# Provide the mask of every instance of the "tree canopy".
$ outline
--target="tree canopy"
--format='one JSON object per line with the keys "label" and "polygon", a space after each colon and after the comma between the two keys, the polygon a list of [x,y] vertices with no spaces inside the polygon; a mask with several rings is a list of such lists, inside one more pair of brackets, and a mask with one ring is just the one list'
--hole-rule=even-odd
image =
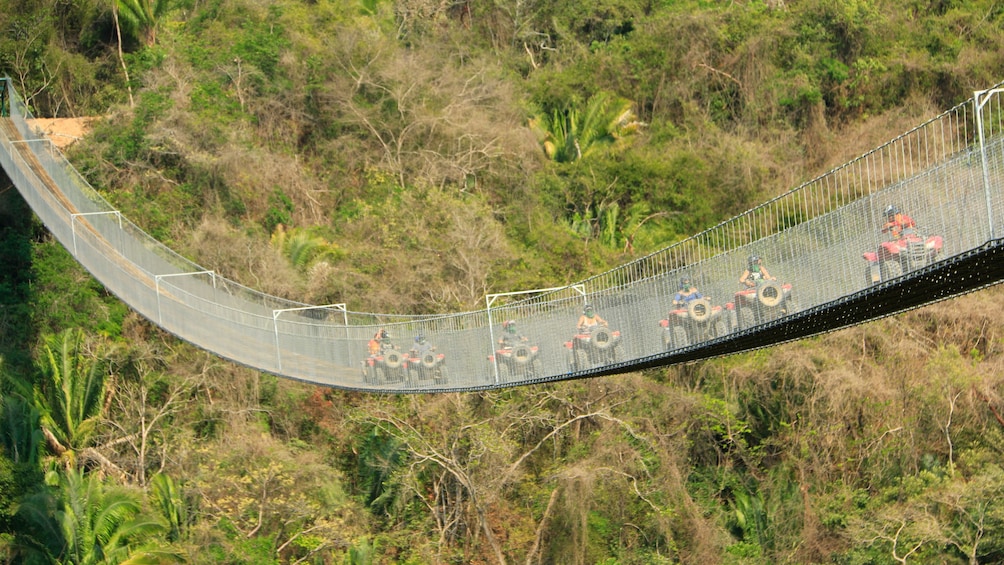
{"label": "tree canopy", "polygon": [[[9,0],[0,14],[0,67],[39,117],[99,116],[94,130],[67,151],[72,162],[117,208],[163,242],[222,275],[266,292],[317,304],[346,303],[350,309],[421,314],[471,308],[493,291],[546,287],[579,279],[691,235],[874,147],[1000,80],[1004,61],[1004,6],[994,0],[960,2],[900,0],[600,1],[522,0],[431,2],[420,0],[218,2]],[[0,542],[0,561],[30,563],[510,563],[986,563],[1003,561],[1000,454],[1004,448],[1000,291],[991,290],[836,333],[749,354],[610,378],[473,394],[389,397],[337,392],[259,374],[186,346],[138,317],[97,285],[38,224],[14,190],[0,196]]]}

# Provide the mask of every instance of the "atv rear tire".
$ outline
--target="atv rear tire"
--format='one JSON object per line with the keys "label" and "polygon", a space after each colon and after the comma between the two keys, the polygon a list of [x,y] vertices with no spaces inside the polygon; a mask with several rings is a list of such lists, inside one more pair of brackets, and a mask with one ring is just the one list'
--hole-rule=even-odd
{"label": "atv rear tire", "polygon": [[778,306],[784,299],[782,287],[777,282],[773,281],[765,281],[757,288],[757,297],[762,305],[771,308]]}
{"label": "atv rear tire", "polygon": [[532,355],[532,351],[530,347],[526,345],[517,345],[512,351],[512,361],[518,365],[525,365],[531,361]]}
{"label": "atv rear tire", "polygon": [[431,369],[436,366],[437,358],[435,354],[431,352],[427,352],[422,355],[421,360],[421,365],[427,369]]}
{"label": "atv rear tire", "polygon": [[786,315],[791,315],[796,313],[801,310],[799,305],[797,301],[792,294],[790,294],[785,301],[784,308]]}
{"label": "atv rear tire", "polygon": [[679,349],[684,348],[690,345],[690,341],[688,333],[682,326],[675,326],[673,329],[673,341],[674,349]]}
{"label": "atv rear tire", "polygon": [[609,329],[601,327],[593,331],[591,338],[591,341],[594,347],[599,350],[604,350],[612,346],[614,342],[613,336]]}
{"label": "atv rear tire", "polygon": [[499,382],[506,383],[504,382],[509,382],[511,373],[510,369],[507,363],[503,362],[499,362],[497,366],[498,368],[498,374]]}
{"label": "atv rear tire", "polygon": [[442,364],[438,369],[438,374],[435,375],[434,380],[435,384],[440,385],[444,385],[448,383],[448,371],[446,365]]}
{"label": "atv rear tire", "polygon": [[695,322],[704,322],[710,318],[712,314],[712,307],[709,299],[702,298],[688,302],[687,308],[688,314],[691,320]]}
{"label": "atv rear tire", "polygon": [[624,354],[623,347],[620,343],[614,346],[612,354],[612,361],[614,363],[623,361],[625,357]]}
{"label": "atv rear tire", "polygon": [[711,339],[713,339],[725,336],[728,332],[727,325],[723,319],[719,319],[713,324],[712,329],[712,334]]}
{"label": "atv rear tire", "polygon": [[902,265],[896,260],[890,259],[882,262],[880,265],[881,280],[884,282],[901,276],[903,273]]}
{"label": "atv rear tire", "polygon": [[747,329],[756,325],[756,317],[752,306],[747,306],[737,310],[739,329]]}
{"label": "atv rear tire", "polygon": [[401,366],[403,360],[402,356],[400,352],[391,350],[392,351],[387,351],[384,355],[384,362],[387,368],[392,369],[396,369]]}

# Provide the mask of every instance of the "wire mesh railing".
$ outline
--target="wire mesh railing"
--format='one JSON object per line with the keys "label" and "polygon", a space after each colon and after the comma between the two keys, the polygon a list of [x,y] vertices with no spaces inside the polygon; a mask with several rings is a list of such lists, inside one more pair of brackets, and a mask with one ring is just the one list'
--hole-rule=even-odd
{"label": "wire mesh railing", "polygon": [[[427,316],[412,316],[348,311],[343,304],[315,306],[264,294],[218,275],[168,249],[114,209],[34,127],[34,118],[7,79],[0,98],[3,128],[0,162],[20,193],[51,232],[93,276],[137,312],[181,338],[235,362],[278,375],[341,388],[396,392],[466,390],[581,377],[673,357],[675,352],[745,336],[814,308],[896,281],[936,263],[973,250],[999,237],[1004,173],[1004,115],[999,84],[861,156],[752,209],[688,239],[589,279],[555,289],[523,290],[489,295],[483,310]],[[594,317],[583,315],[588,304]]]}

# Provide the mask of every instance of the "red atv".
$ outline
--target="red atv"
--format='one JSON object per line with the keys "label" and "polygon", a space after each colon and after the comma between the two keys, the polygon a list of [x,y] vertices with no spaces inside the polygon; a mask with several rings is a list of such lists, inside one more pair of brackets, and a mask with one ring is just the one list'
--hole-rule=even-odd
{"label": "red atv", "polygon": [[868,263],[866,274],[867,285],[873,284],[893,279],[903,274],[926,266],[934,262],[942,250],[943,240],[941,236],[932,236],[925,238],[910,230],[904,234],[902,238],[896,240],[883,242],[875,252],[863,252],[863,257]]}
{"label": "red atv", "polygon": [[692,344],[726,335],[730,330],[729,321],[722,306],[712,306],[708,298],[701,298],[689,301],[684,305],[677,305],[669,313],[667,318],[660,321],[660,325],[663,329],[662,342],[666,351],[686,347]]}
{"label": "red atv", "polygon": [[503,345],[492,355],[488,357],[489,362],[497,365],[500,382],[524,380],[543,377],[542,363],[538,356],[538,346],[530,345],[523,340],[513,345]]}
{"label": "red atv", "polygon": [[445,354],[437,353],[433,348],[420,352],[414,348],[405,354],[404,361],[404,367],[411,383],[415,384],[432,379],[435,384],[446,384],[448,379]]}
{"label": "red atv", "polygon": [[370,355],[362,361],[364,382],[370,384],[377,384],[404,381],[406,374],[405,356],[395,346]]}
{"label": "red atv", "polygon": [[578,328],[578,331],[571,340],[564,343],[567,353],[567,359],[570,370],[574,372],[587,370],[594,367],[611,364],[619,361],[624,358],[620,332],[612,330],[605,326],[596,325],[588,328]]}
{"label": "red atv", "polygon": [[799,308],[792,294],[792,284],[781,284],[773,280],[759,279],[755,287],[742,290],[735,294],[733,306],[736,313],[736,319],[739,329],[745,329],[797,312]]}

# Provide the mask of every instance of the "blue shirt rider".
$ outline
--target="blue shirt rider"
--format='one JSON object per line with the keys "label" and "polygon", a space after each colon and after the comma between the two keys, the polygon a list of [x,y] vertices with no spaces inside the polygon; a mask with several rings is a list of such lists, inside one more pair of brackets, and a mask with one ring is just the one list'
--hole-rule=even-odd
{"label": "blue shirt rider", "polygon": [[693,284],[690,278],[685,276],[680,279],[680,283],[679,290],[674,297],[673,302],[674,306],[685,306],[690,302],[703,298],[703,296]]}
{"label": "blue shirt rider", "polygon": [[426,353],[434,350],[435,349],[422,334],[420,334],[414,338],[415,343],[412,349],[413,352],[416,357],[422,357]]}

